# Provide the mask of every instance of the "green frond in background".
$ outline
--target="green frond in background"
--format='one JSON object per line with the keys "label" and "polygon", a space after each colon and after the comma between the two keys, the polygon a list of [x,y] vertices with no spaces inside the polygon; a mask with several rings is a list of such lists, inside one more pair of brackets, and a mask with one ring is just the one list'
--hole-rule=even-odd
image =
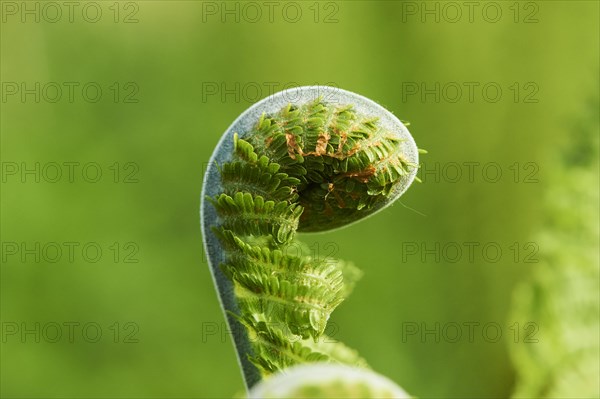
{"label": "green frond in background", "polygon": [[546,211],[546,226],[537,237],[542,257],[534,272],[531,280],[516,290],[513,320],[533,321],[540,327],[537,341],[513,346],[512,355],[519,375],[514,398],[600,398],[599,377],[600,373],[599,318],[600,313],[599,298],[600,287],[599,250],[598,139],[598,105],[597,100],[588,105],[590,114],[583,118],[571,134],[556,164],[544,204]]}

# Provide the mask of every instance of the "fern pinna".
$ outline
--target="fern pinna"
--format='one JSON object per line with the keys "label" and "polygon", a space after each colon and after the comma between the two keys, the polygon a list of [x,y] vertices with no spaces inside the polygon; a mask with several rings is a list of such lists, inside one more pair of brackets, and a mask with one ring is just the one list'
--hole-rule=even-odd
{"label": "fern pinna", "polygon": [[352,263],[310,256],[306,247],[295,239],[295,233],[326,230],[346,225],[385,206],[411,183],[416,166],[414,154],[407,154],[402,137],[383,126],[375,116],[361,114],[351,105],[329,103],[321,97],[299,104],[288,104],[276,112],[261,115],[248,131],[233,134],[228,160],[218,164],[219,192],[206,198],[214,207],[216,219],[211,231],[218,240],[221,252],[220,270],[231,283],[234,304],[226,305],[230,321],[242,326],[247,338],[246,359],[258,370],[260,379],[294,364],[315,361],[330,361],[366,366],[365,362],[352,350],[339,343],[322,338],[332,311],[348,296],[361,272]]}

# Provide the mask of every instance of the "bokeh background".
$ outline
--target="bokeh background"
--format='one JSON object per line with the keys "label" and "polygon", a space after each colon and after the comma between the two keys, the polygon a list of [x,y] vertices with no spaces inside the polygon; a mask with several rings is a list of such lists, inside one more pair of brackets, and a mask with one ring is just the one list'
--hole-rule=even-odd
{"label": "bokeh background", "polygon": [[[329,333],[360,352],[374,368],[418,397],[510,397],[523,374],[518,354],[545,343],[567,345],[552,338],[544,313],[514,313],[514,287],[527,284],[549,250],[560,250],[561,241],[538,240],[549,215],[544,201],[553,186],[570,179],[556,160],[580,130],[592,138],[570,153],[575,161],[587,156],[592,178],[582,182],[597,201],[597,166],[599,42],[597,1],[476,2],[472,14],[462,2],[349,1],[345,2],[207,2],[195,1],[75,2],[74,10],[41,2],[2,2],[1,53],[1,231],[1,396],[9,398],[228,398],[243,391],[242,379],[203,253],[199,222],[199,209],[203,170],[221,134],[244,109],[271,92],[298,85],[328,84],[372,98],[408,122],[418,145],[430,152],[422,158],[422,184],[414,184],[395,207],[344,230],[301,238],[322,254],[353,260],[365,273],[351,297],[334,312]],[[597,268],[597,203],[583,208],[575,198],[566,209],[591,222],[586,248],[593,282]],[[592,331],[568,339],[592,345],[597,341],[597,284],[587,285]],[[544,367],[532,360],[528,370]],[[465,243],[475,245],[472,259]],[[63,176],[54,179],[58,163]],[[463,89],[457,100],[455,87]]]}

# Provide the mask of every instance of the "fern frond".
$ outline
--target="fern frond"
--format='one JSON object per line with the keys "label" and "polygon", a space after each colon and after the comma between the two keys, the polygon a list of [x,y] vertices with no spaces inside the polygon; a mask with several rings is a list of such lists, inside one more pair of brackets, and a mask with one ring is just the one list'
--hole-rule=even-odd
{"label": "fern frond", "polygon": [[263,375],[268,375],[297,364],[326,361],[368,368],[366,361],[358,355],[356,351],[329,337],[324,336],[318,341],[304,339],[289,332],[286,325],[263,321],[254,316],[241,317],[232,315],[237,319],[248,329],[254,352],[250,359],[259,369]]}
{"label": "fern frond", "polygon": [[285,173],[277,173],[275,167],[280,165],[273,163],[264,166],[260,164],[254,165],[241,162],[232,162],[222,165],[221,170],[222,179],[225,189],[225,193],[232,197],[238,192],[251,192],[262,197],[268,201],[287,201],[290,203],[295,202],[298,198],[296,186],[300,183],[299,179],[289,176]]}
{"label": "fern frond", "polygon": [[344,364],[368,368],[368,364],[365,359],[360,356],[357,351],[330,337],[324,335],[317,341],[305,340],[303,343],[314,351],[328,356],[330,360]]}
{"label": "fern frond", "polygon": [[226,229],[237,232],[241,235],[271,235],[279,244],[291,241],[297,229],[300,216],[304,208],[296,204],[290,204],[286,201],[266,201],[259,195],[254,195],[250,193],[236,192],[233,197],[224,193],[214,198],[209,198],[215,207],[222,220],[222,226]]}
{"label": "fern frond", "polygon": [[304,345],[304,341],[292,335],[285,333],[283,329],[275,327],[270,323],[251,317],[243,317],[238,319],[247,329],[249,333],[254,352],[250,359],[261,371],[264,376],[279,371],[296,364],[300,364],[308,362],[313,362],[328,361],[330,357],[325,354],[312,350],[309,346]]}
{"label": "fern frond", "polygon": [[416,167],[405,160],[400,139],[380,126],[377,117],[359,115],[352,106],[327,104],[320,98],[300,106],[290,104],[274,115],[263,114],[254,128],[240,137],[235,133],[232,160],[220,166],[222,192],[209,199],[217,211],[220,223],[212,229],[220,242],[225,256],[220,268],[232,283],[240,314],[233,314],[246,328],[251,339],[253,353],[249,358],[264,376],[295,364],[323,360],[366,366],[365,362],[352,350],[336,342],[322,342],[323,333],[332,312],[350,293],[361,273],[353,264],[337,260],[312,258],[303,244],[294,240],[296,230],[309,231],[327,226],[343,224],[363,209],[374,207],[386,201],[392,189]]}

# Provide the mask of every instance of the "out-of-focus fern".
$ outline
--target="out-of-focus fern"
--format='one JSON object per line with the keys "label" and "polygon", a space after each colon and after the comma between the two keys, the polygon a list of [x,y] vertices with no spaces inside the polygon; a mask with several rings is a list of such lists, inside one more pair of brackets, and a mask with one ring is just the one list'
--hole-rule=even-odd
{"label": "out-of-focus fern", "polygon": [[599,317],[600,313],[599,224],[599,209],[598,140],[599,136],[598,117],[598,99],[590,105],[590,115],[582,119],[570,134],[565,148],[557,157],[556,167],[547,171],[551,179],[545,202],[546,226],[540,233],[538,239],[541,257],[530,281],[521,285],[515,293],[513,320],[533,321],[539,325],[538,342],[513,345],[512,352],[518,378],[514,398],[600,398],[599,378],[600,370]]}
{"label": "out-of-focus fern", "polygon": [[368,369],[328,363],[311,363],[307,364],[294,366],[279,373],[255,386],[249,393],[248,399],[295,399],[299,398],[310,399],[327,399],[331,398],[344,399],[356,398],[371,399],[382,399],[386,398],[405,399],[411,398],[403,389],[390,380]]}

